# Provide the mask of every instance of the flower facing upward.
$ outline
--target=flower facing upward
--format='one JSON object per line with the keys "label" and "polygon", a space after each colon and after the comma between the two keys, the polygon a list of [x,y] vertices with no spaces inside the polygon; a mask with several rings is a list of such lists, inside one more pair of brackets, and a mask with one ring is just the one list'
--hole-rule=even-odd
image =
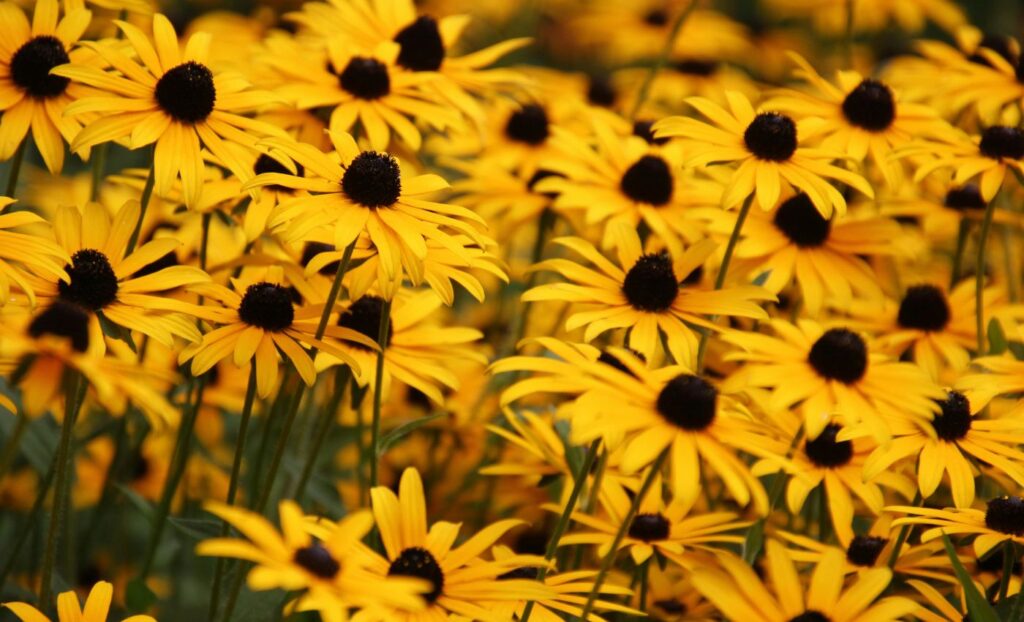
{"label": "flower facing upward", "polygon": [[712,163],[733,163],[738,165],[722,198],[722,206],[731,209],[755,192],[760,207],[768,211],[776,206],[784,183],[805,193],[825,218],[830,217],[834,209],[842,213],[846,208],[846,199],[827,180],[841,181],[871,198],[874,191],[863,177],[832,164],[841,154],[798,146],[797,124],[787,115],[770,111],[756,112],[748,99],[740,93],[728,92],[729,110],[703,98],[691,98],[686,101],[714,123],[708,123],[685,117],[670,117],[655,123],[654,130],[657,137],[684,137],[694,155],[686,162],[690,166],[705,166]]}
{"label": "flower facing upward", "polygon": [[436,242],[462,258],[467,266],[473,259],[462,246],[454,243],[455,234],[464,234],[483,248],[492,243],[482,232],[485,227],[483,220],[465,208],[432,201],[426,198],[449,185],[440,176],[431,174],[414,176],[404,174],[397,160],[388,153],[361,150],[349,134],[330,132],[336,153],[326,154],[310,146],[286,140],[269,139],[264,143],[272,150],[277,150],[304,167],[314,177],[303,177],[279,173],[263,173],[250,182],[247,187],[274,185],[310,191],[310,196],[298,196],[281,204],[269,223],[271,229],[281,229],[287,241],[304,241],[318,228],[332,230],[335,249],[344,249],[365,232],[369,236],[386,279],[378,284],[383,296],[390,300],[405,276],[417,284],[422,283],[428,241]]}
{"label": "flower facing upward", "polygon": [[[59,594],[57,600],[58,622],[108,622],[108,614],[113,596],[113,585],[105,581],[100,581],[91,587],[83,608],[75,591],[69,591]],[[50,622],[50,618],[29,604],[21,602],[10,602],[3,605],[23,622]],[[123,622],[157,622],[149,615],[134,615],[123,619]]]}
{"label": "flower facing upward", "polygon": [[68,107],[67,114],[74,116],[97,113],[101,116],[89,123],[76,137],[70,148],[76,152],[104,142],[125,140],[132,150],[155,143],[153,169],[157,195],[167,195],[174,179],[181,176],[186,206],[198,205],[201,196],[204,164],[201,148],[205,147],[240,180],[252,179],[253,171],[235,150],[250,148],[260,136],[284,132],[269,124],[246,118],[237,114],[274,102],[269,94],[248,90],[248,83],[240,76],[224,72],[214,72],[205,64],[211,37],[203,33],[192,35],[182,53],[174,28],[166,17],[157,13],[152,19],[152,42],[137,26],[121,21],[116,22],[135,52],[140,64],[109,43],[86,43],[115,71],[105,71],[90,65],[65,64],[53,70],[53,75],[91,86],[104,92],[103,96],[85,97]]}
{"label": "flower facing upward", "polygon": [[64,116],[65,110],[72,101],[83,94],[82,86],[70,84],[68,78],[51,74],[50,69],[71,62],[72,57],[80,56],[70,50],[89,25],[92,14],[83,8],[68,9],[58,23],[59,9],[58,0],[37,0],[31,26],[21,8],[10,2],[0,3],[0,27],[5,33],[0,42],[0,109],[3,113],[0,123],[0,160],[10,159],[30,130],[37,148],[51,173],[59,173],[63,166],[65,142],[71,142],[81,128],[81,124]]}

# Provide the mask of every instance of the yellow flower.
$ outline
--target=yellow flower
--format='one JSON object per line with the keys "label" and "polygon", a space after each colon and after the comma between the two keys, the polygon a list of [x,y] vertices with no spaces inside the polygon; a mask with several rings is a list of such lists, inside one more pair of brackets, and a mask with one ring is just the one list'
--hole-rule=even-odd
{"label": "yellow flower", "polygon": [[[83,608],[76,593],[72,591],[64,592],[58,595],[57,602],[58,617],[56,622],[107,622],[109,610],[113,594],[113,586],[110,582],[101,581],[92,586]],[[3,605],[23,622],[51,622],[48,617],[31,605],[21,602],[10,602]],[[134,615],[123,619],[123,622],[157,622],[149,615]]]}

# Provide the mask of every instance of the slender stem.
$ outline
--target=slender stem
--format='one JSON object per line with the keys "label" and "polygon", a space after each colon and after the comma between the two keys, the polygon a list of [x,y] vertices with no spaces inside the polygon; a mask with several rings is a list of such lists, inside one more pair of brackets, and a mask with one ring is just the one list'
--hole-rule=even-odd
{"label": "slender stem", "polygon": [[14,154],[10,164],[5,196],[6,196],[14,199],[18,183],[22,164],[28,141],[27,135],[21,142]]}
{"label": "slender stem", "polygon": [[698,5],[698,0],[691,0],[689,4],[676,18],[672,25],[665,42],[659,55],[645,77],[629,115],[629,120],[635,120],[643,104],[647,98],[657,73],[665,66],[683,26]]}
{"label": "slender stem", "polygon": [[155,516],[155,520],[145,560],[138,579],[144,581],[148,575],[152,567],[174,496],[184,472],[191,446],[191,441],[196,420],[201,406],[206,385],[206,375],[198,379],[196,386],[194,402],[180,423],[172,460]]}
{"label": "slender stem", "polygon": [[[719,271],[715,281],[715,290],[720,290],[724,285],[731,262],[742,231],[743,226],[753,203],[754,195],[750,194],[745,200],[738,214],[737,219],[727,244]],[[701,336],[698,349],[697,364],[697,371],[703,369],[704,358],[710,334],[710,330],[705,329]],[[715,315],[712,320],[718,319]]]}
{"label": "slender stem", "polygon": [[1004,544],[1002,553],[1003,557],[1002,573],[1000,579],[998,597],[999,601],[1004,601],[1008,595],[1009,585],[1013,572],[1013,568],[1015,561],[1015,547],[1012,539],[1007,539]]}
{"label": "slender stem", "polygon": [[56,471],[55,489],[43,560],[40,581],[39,608],[45,610],[50,609],[52,589],[53,570],[60,530],[67,498],[70,492],[72,453],[71,448],[74,424],[83,399],[87,384],[83,377],[76,371],[67,370],[65,408],[57,450],[54,460]]}
{"label": "slender stem", "polygon": [[116,431],[114,435],[114,454],[106,471],[99,500],[94,511],[85,535],[79,545],[80,554],[84,557],[88,555],[92,540],[105,514],[104,510],[109,502],[115,489],[114,482],[122,468],[129,451],[129,447],[127,441],[127,412],[118,419]]}
{"label": "slender stem", "polygon": [[[545,553],[545,560],[549,562],[555,558],[559,543],[568,526],[598,452],[601,443],[601,439],[595,439],[589,447],[579,470],[574,474],[573,487],[563,510],[548,541]],[[527,604],[520,618],[520,622],[528,622],[534,606],[534,601],[530,600]],[[537,581],[543,583],[548,571],[548,566],[543,566],[538,569]]]}
{"label": "slender stem", "polygon": [[110,145],[109,143],[103,143],[95,148],[92,161],[91,174],[92,172],[91,181],[90,196],[89,200],[94,202],[98,200],[102,183],[104,176]]}
{"label": "slender stem", "polygon": [[338,409],[345,395],[351,373],[351,369],[346,366],[337,366],[336,371],[334,393],[327,407],[322,410],[320,420],[314,434],[313,446],[308,453],[302,472],[294,493],[293,498],[297,503],[301,502],[315,466],[318,457],[330,429],[330,425],[336,418]]}
{"label": "slender stem", "polygon": [[154,188],[155,180],[155,167],[151,166],[142,193],[140,200],[140,214],[134,230],[129,240],[125,254],[126,256],[132,253],[136,247],[138,242]]}
{"label": "slender stem", "polygon": [[854,28],[855,0],[846,0],[846,23],[845,42],[846,60],[849,69],[852,69],[855,61],[855,43]]}
{"label": "slender stem", "polygon": [[1013,243],[1012,232],[1009,226],[1004,225],[1000,229],[1002,235],[1003,249],[1004,269],[1006,277],[1008,294],[1011,303],[1016,303],[1020,297],[1018,276],[1016,272],[1017,261],[1014,255],[1015,246]]}
{"label": "slender stem", "polygon": [[[897,563],[901,550],[907,539],[911,526],[909,523],[902,526],[895,543],[888,562],[888,568],[893,569]],[[923,499],[919,490],[915,495],[913,502],[913,506],[917,506],[921,504]]]}
{"label": "slender stem", "polygon": [[[208,252],[209,234],[212,216],[210,212],[202,213],[201,220],[201,239],[199,251],[199,258],[200,268],[206,272],[208,261]],[[142,220],[140,216],[140,226]]]}
{"label": "slender stem", "polygon": [[[768,513],[769,516],[782,500],[786,480],[784,468],[780,468],[773,477],[771,487],[768,494],[769,498],[769,504]],[[786,454],[787,461],[792,457],[804,435],[804,428],[801,424],[795,433]],[[760,547],[750,547],[750,550],[745,547],[742,553],[744,561],[751,563],[757,558],[760,551]],[[762,516],[751,528],[763,531],[766,518]]]}
{"label": "slender stem", "polygon": [[0,451],[0,481],[2,481],[14,459],[17,455],[20,447],[20,441],[27,429],[28,417],[23,413],[17,416],[14,428]]}
{"label": "slender stem", "polygon": [[389,339],[391,301],[387,300],[382,304],[378,337],[378,343],[380,350],[377,354],[372,421],[371,426],[371,444],[372,452],[370,458],[370,489],[378,485],[378,463],[381,457],[380,444],[380,433],[383,387],[383,375],[386,345]]}
{"label": "slender stem", "polygon": [[639,509],[640,505],[651,487],[667,457],[670,448],[666,448],[658,456],[652,464],[617,531],[608,552],[603,559],[582,612],[578,617],[582,620],[588,620],[602,586],[615,561],[620,547]]}
{"label": "slender stem", "polygon": [[641,564],[637,567],[636,571],[639,575],[640,588],[638,606],[642,611],[646,609],[649,580],[649,571],[650,557]]}
{"label": "slender stem", "polygon": [[1008,619],[1009,622],[1020,622],[1024,617],[1024,610],[1022,610],[1022,606],[1024,606],[1024,586],[1024,574],[1022,574],[1022,590],[1019,590],[1014,600],[1014,603]]}
{"label": "slender stem", "polygon": [[[242,410],[226,501],[229,506],[234,505],[239,483],[242,459],[244,455],[249,424],[255,400],[256,384],[256,367],[254,361],[250,366],[250,371],[245,398]],[[219,602],[219,593],[227,558],[222,557],[217,560],[210,598],[208,620],[214,620]],[[220,538],[227,537],[229,530],[229,525],[225,519],[222,523]]]}
{"label": "slender stem", "polygon": [[318,340],[322,338],[329,322],[330,314],[338,298],[342,286],[343,278],[346,273],[349,266],[356,242],[354,241],[345,248],[342,259],[339,261],[337,271],[326,301],[325,306],[318,325],[316,336]]}
{"label": "slender stem", "polygon": [[959,223],[958,232],[951,273],[950,290],[958,283],[962,275],[962,264],[970,229],[970,219],[962,215]]}
{"label": "slender stem", "polygon": [[987,340],[985,330],[984,317],[983,296],[985,281],[986,253],[986,245],[994,214],[997,195],[986,207],[982,223],[978,242],[976,266],[976,289],[975,293],[976,313],[977,347],[977,353],[980,357],[985,353]]}

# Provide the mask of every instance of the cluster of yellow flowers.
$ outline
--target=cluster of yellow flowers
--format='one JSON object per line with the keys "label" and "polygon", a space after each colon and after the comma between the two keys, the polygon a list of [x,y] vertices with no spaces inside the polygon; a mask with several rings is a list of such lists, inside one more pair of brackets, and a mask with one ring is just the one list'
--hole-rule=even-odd
{"label": "cluster of yellow flowers", "polygon": [[0,1],[0,160],[8,183],[0,205],[0,404],[0,611],[26,622],[321,620],[328,622],[611,622],[630,619],[837,622],[900,620],[1024,621],[1024,407],[1024,56],[1017,38],[976,29],[954,0],[759,0],[754,15],[706,0],[543,0],[527,3],[450,0],[317,0],[252,7],[248,15],[137,0]]}

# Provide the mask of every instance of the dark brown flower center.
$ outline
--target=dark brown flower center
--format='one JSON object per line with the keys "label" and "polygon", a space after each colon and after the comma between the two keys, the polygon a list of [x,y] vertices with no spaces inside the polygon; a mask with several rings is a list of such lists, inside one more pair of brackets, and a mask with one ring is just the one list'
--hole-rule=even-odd
{"label": "dark brown flower center", "polygon": [[837,436],[842,428],[836,424],[829,424],[816,438],[805,442],[805,452],[807,456],[815,465],[825,468],[834,468],[843,466],[850,462],[853,456],[853,447],[851,441],[838,441]]}
{"label": "dark brown flower center", "polygon": [[842,104],[842,110],[844,115],[851,124],[873,132],[885,130],[891,125],[896,115],[896,106],[891,89],[883,83],[872,79],[865,79],[852,91],[847,95]]}
{"label": "dark brown flower center", "polygon": [[428,550],[418,547],[411,547],[403,550],[399,556],[391,562],[388,572],[389,576],[398,575],[419,578],[428,581],[432,587],[431,591],[423,595],[424,599],[429,603],[434,603],[444,590],[444,574],[435,557]]}
{"label": "dark brown flower center", "polygon": [[674,187],[674,180],[668,165],[663,158],[653,155],[644,155],[627,169],[620,182],[620,190],[633,201],[658,206],[666,205],[671,199]]}
{"label": "dark brown flower center", "polygon": [[659,393],[656,404],[657,410],[666,421],[679,428],[690,431],[702,431],[713,423],[717,413],[717,389],[699,376],[688,374],[681,374],[668,382]]}
{"label": "dark brown flower center", "polygon": [[813,345],[809,353],[808,360],[811,365],[821,377],[851,385],[861,379],[867,370],[868,358],[867,346],[861,337],[848,329],[829,329]]}
{"label": "dark brown flower center", "polygon": [[441,66],[445,57],[445,48],[435,19],[426,15],[422,15],[395,35],[394,39],[400,46],[400,51],[396,60],[397,64],[412,71],[437,71]]}
{"label": "dark brown flower center", "polygon": [[788,199],[779,206],[773,218],[773,225],[793,243],[802,248],[813,248],[822,246],[828,239],[831,231],[831,224],[829,220],[824,218],[805,193],[800,193]]}
{"label": "dark brown flower center", "polygon": [[638,310],[652,312],[661,312],[670,308],[678,296],[679,282],[674,272],[670,256],[664,252],[644,255],[627,272],[622,286],[622,290],[630,305]]}
{"label": "dark brown flower center", "polygon": [[212,72],[205,66],[192,60],[168,70],[156,84],[155,95],[158,105],[170,116],[181,123],[195,123],[205,120],[213,110],[216,102],[216,92]]}
{"label": "dark brown flower center", "polygon": [[38,338],[45,334],[69,339],[74,350],[80,352],[85,352],[89,345],[89,315],[81,306],[58,299],[52,304],[33,318],[28,327],[28,332],[31,337]]}
{"label": "dark brown flower center", "polygon": [[356,156],[345,170],[341,183],[342,190],[351,201],[368,208],[374,209],[392,206],[401,195],[401,173],[397,161],[390,154],[367,151]]}
{"label": "dark brown flower center", "polygon": [[248,286],[238,309],[239,318],[247,324],[273,332],[281,331],[291,326],[294,320],[294,312],[293,297],[289,289],[279,285],[267,282],[261,282]]}
{"label": "dark brown flower center", "polygon": [[117,278],[107,256],[98,250],[90,249],[82,249],[72,254],[72,263],[64,267],[70,278],[70,283],[58,281],[58,292],[61,299],[81,306],[92,311],[100,310],[116,300],[119,287]]}
{"label": "dark brown flower center", "polygon": [[391,84],[387,66],[374,58],[357,56],[352,58],[339,76],[339,83],[343,89],[358,99],[373,100],[389,95]]}
{"label": "dark brown flower center", "polygon": [[790,118],[782,114],[771,112],[765,112],[757,115],[744,132],[744,141],[748,150],[759,159],[780,162],[788,160],[795,152],[797,148],[797,128],[795,122]]}
{"label": "dark brown flower center", "polygon": [[20,47],[11,58],[10,67],[11,80],[30,95],[42,99],[55,97],[63,93],[70,82],[68,78],[49,74],[53,68],[70,62],[69,58],[63,43],[54,36],[44,35],[33,38]]}

